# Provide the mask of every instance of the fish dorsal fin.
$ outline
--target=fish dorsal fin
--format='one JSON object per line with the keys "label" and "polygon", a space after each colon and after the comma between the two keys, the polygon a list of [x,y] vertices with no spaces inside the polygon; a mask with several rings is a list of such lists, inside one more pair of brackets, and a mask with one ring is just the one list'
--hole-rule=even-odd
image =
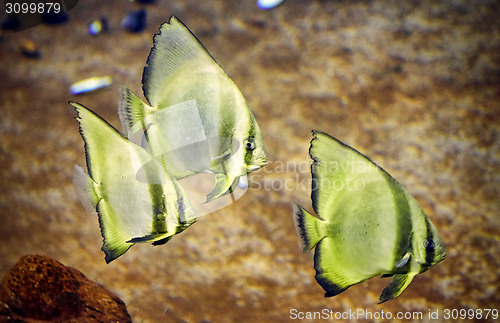
{"label": "fish dorsal fin", "polygon": [[411,272],[406,274],[395,274],[392,279],[391,283],[384,289],[381,295],[379,304],[395,298],[399,296],[408,286],[411,282],[416,273]]}
{"label": "fish dorsal fin", "polygon": [[361,197],[360,192],[368,183],[375,182],[386,183],[388,174],[380,168],[367,157],[357,151],[325,133],[319,131],[313,130],[314,139],[311,142],[309,153],[313,161],[311,168],[313,180],[312,185],[312,200],[314,211],[320,215],[332,212],[332,207],[342,207],[342,200],[346,201],[351,200],[357,196]]}
{"label": "fish dorsal fin", "polygon": [[151,106],[157,107],[163,98],[162,91],[171,78],[178,73],[182,73],[188,75],[192,72],[197,72],[208,69],[223,73],[225,75],[221,68],[210,55],[206,49],[201,43],[181,21],[172,15],[168,23],[164,23],[160,28],[160,32],[153,37],[154,45],[149,54],[144,72],[142,81],[144,94]]}

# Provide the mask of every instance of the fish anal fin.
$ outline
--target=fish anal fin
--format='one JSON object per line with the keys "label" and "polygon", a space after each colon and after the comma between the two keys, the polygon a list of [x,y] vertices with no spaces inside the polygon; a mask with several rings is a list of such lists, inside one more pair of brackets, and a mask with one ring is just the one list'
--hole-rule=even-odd
{"label": "fish anal fin", "polygon": [[315,277],[318,283],[322,286],[325,291],[325,297],[329,297],[337,295],[352,286],[368,279],[376,275],[366,275],[356,270],[356,266],[348,263],[335,253],[335,240],[329,237],[325,237],[317,244],[315,252],[314,263],[316,271]]}
{"label": "fish anal fin", "polygon": [[302,247],[304,252],[311,250],[324,236],[320,233],[319,226],[321,220],[315,217],[308,213],[305,209],[300,206],[295,204],[293,207],[293,210],[295,226],[301,238]]}
{"label": "fish anal fin", "polygon": [[351,286],[350,285],[346,287],[341,287],[341,285],[338,285],[334,283],[324,275],[316,275],[315,277],[318,283],[322,286],[325,291],[324,297],[332,297],[337,295],[341,293]]}
{"label": "fish anal fin", "polygon": [[409,273],[405,274],[394,274],[391,283],[384,289],[381,295],[379,304],[395,298],[399,296],[408,286],[411,282],[413,278],[416,274],[414,273]]}
{"label": "fish anal fin", "polygon": [[121,229],[118,223],[117,218],[109,204],[104,200],[100,200],[97,205],[96,208],[99,218],[99,222],[103,239],[103,245],[101,249],[105,252],[105,263],[109,263],[123,254],[134,244],[129,242],[131,237]]}

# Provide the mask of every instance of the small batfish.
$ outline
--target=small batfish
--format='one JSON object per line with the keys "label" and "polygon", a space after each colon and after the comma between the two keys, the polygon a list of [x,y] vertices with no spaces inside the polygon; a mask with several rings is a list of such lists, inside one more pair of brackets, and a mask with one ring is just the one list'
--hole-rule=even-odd
{"label": "small batfish", "polygon": [[[108,263],[123,254],[134,244],[140,242],[150,242],[154,245],[163,244],[195,222],[196,216],[184,191],[174,178],[169,176],[159,162],[152,158],[145,149],[123,137],[118,131],[98,116],[78,103],[69,102],[77,110],[81,136],[84,140],[88,174],[79,166],[75,166],[75,190],[89,212],[95,209],[98,213],[106,262]],[[138,164],[141,168],[141,179],[137,172]]]}
{"label": "small batfish", "polygon": [[417,202],[404,187],[386,172],[361,153],[326,134],[318,131],[313,131],[314,138],[311,142],[309,153],[314,162],[311,167],[312,177],[312,202],[313,208],[318,217],[314,217],[297,204],[294,208],[294,218],[305,252],[315,247],[314,265],[316,272],[315,278],[326,292],[325,297],[335,296],[351,286],[376,276],[388,277],[392,275],[392,280],[379,297],[381,303],[397,297],[408,287],[413,277],[445,259],[445,247],[436,229]]}
{"label": "small batfish", "polygon": [[[214,188],[207,196],[207,202],[229,193],[238,183],[240,177],[260,168],[267,164],[267,156],[261,131],[244,98],[236,86],[193,34],[176,17],[171,17],[168,23],[161,25],[159,34],[154,36],[154,45],[150,52],[142,79],[144,95],[148,103],[143,102],[127,88],[123,88],[119,111],[124,134],[129,137],[142,128],[147,139],[147,143],[155,156],[162,154],[165,167],[177,180],[202,172],[216,174]],[[183,150],[179,140],[188,140],[189,150]],[[198,165],[186,165],[183,161],[198,159]],[[209,149],[196,144],[196,140],[210,144]],[[183,156],[176,158],[171,152],[175,150]],[[160,112],[164,113],[160,117],[152,116]],[[199,169],[204,164],[206,169]]]}

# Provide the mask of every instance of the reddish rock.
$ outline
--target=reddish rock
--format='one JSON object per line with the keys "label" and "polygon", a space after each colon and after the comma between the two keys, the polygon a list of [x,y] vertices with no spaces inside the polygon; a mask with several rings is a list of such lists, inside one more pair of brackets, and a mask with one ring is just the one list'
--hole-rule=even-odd
{"label": "reddish rock", "polygon": [[131,322],[130,317],[122,300],[96,283],[89,280],[80,272],[73,268],[67,267],[55,260],[50,258],[36,255],[28,255],[21,258],[17,264],[10,270],[4,279],[0,291],[0,321],[27,322],[53,321],[60,322]]}

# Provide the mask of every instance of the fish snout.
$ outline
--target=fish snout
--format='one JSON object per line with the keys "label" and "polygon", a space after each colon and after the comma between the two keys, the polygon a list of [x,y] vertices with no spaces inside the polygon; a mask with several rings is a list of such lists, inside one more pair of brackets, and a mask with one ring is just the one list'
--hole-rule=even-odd
{"label": "fish snout", "polygon": [[253,164],[247,166],[248,172],[252,172],[257,170],[263,167],[268,164],[268,160],[266,159],[256,159]]}

